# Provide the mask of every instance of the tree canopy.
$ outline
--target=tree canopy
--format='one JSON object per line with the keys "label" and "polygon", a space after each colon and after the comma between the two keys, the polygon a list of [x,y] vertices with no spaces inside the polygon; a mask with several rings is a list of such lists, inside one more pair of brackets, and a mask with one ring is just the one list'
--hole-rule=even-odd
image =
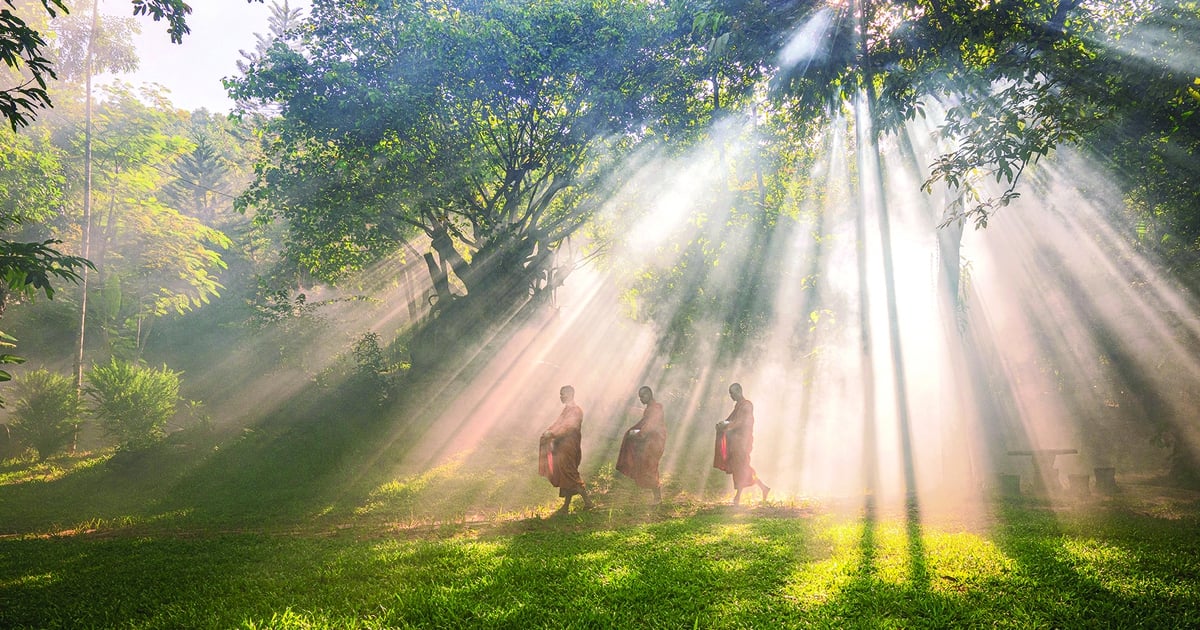
{"label": "tree canopy", "polygon": [[264,217],[283,216],[290,226],[289,251],[304,268],[327,280],[364,266],[419,234],[429,238],[437,258],[429,260],[442,300],[451,297],[447,276],[453,274],[469,294],[502,285],[509,291],[548,278],[552,248],[579,229],[602,201],[594,195],[617,160],[639,141],[647,105],[641,88],[654,72],[655,44],[669,25],[642,3],[563,0],[532,4],[519,2],[395,3],[333,0],[316,3],[295,47],[275,45],[232,87],[235,98],[277,102],[282,115],[267,125],[268,155],[243,203]]}

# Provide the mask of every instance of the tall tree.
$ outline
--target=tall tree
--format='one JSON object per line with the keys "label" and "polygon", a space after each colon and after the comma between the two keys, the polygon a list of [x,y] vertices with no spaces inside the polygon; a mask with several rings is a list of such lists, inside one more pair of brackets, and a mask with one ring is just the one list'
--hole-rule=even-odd
{"label": "tall tree", "polygon": [[[256,42],[253,51],[239,50],[242,59],[237,61],[237,69],[244,74],[248,73],[252,65],[263,60],[268,50],[277,43],[287,46],[294,45],[296,36],[295,31],[300,25],[304,13],[303,9],[292,7],[287,0],[272,0],[270,8],[271,13],[268,19],[268,31],[264,33],[255,33]],[[273,103],[242,101],[237,104],[239,111],[270,115],[279,113]]]}
{"label": "tall tree", "polygon": [[[69,14],[69,0],[2,0],[8,9],[0,11],[0,56],[8,67],[18,71],[22,78],[17,85],[0,89],[0,114],[15,128],[29,124],[35,116],[38,109],[52,106],[47,82],[57,77],[55,61],[47,54],[48,42],[42,30],[44,17],[55,18]],[[154,21],[167,20],[171,42],[181,43],[184,35],[190,32],[186,19],[192,8],[181,0],[131,0],[133,15],[149,15]]]}
{"label": "tall tree", "polygon": [[[6,66],[0,87],[0,113],[13,130],[31,123],[38,109],[51,106],[47,83],[56,77],[54,63],[47,55],[47,40],[43,34],[47,18],[54,18],[67,13],[67,0],[4,0],[0,10],[0,56]],[[88,267],[86,258],[63,255],[53,247],[53,239],[41,242],[16,242],[0,239],[0,277],[4,278],[4,292],[43,292],[48,296],[52,295],[51,279],[79,280]],[[179,43],[188,31],[186,17],[191,9],[183,0],[132,0],[133,15],[150,15],[154,21],[167,20],[172,41]],[[10,216],[0,216],[0,225],[10,225],[16,220]],[[0,362],[10,362],[18,360],[11,355],[4,355]],[[0,372],[0,381],[8,374]]]}
{"label": "tall tree", "polygon": [[[132,43],[132,35],[138,31],[132,19],[102,18],[99,12],[99,0],[91,0],[89,12],[81,12],[76,7],[75,14],[57,19],[53,25],[59,35],[57,40],[59,73],[68,84],[82,81],[85,101],[84,142],[83,208],[80,252],[85,259],[91,255],[93,184],[93,78],[97,72],[126,72],[136,69],[138,61]],[[77,389],[83,387],[84,355],[87,327],[88,270],[85,266],[81,274],[81,294],[75,370]]]}
{"label": "tall tree", "polygon": [[[61,154],[49,143],[49,134],[43,133],[18,134],[7,129],[0,129],[0,318],[11,300],[43,294],[50,299],[54,296],[54,282],[79,280],[80,271],[89,264],[85,259],[59,252],[60,242],[44,229],[63,202],[64,179],[61,168]],[[7,352],[0,352],[0,365],[19,363],[23,359]],[[0,331],[0,348],[10,348],[16,340]],[[0,382],[10,380],[8,371],[0,370]]]}
{"label": "tall tree", "polygon": [[276,45],[231,85],[234,98],[277,102],[282,114],[270,123],[259,177],[243,199],[244,206],[289,222],[289,253],[303,267],[327,280],[363,266],[419,235],[428,239],[427,263],[443,307],[451,302],[451,280],[456,280],[470,302],[493,300],[519,301],[556,283],[553,250],[582,226],[600,204],[596,194],[616,160],[638,141],[643,119],[643,86],[652,74],[657,33],[665,26],[648,4],[630,1],[474,2],[423,2],[399,4],[380,1],[322,0],[314,3],[297,50]]}
{"label": "tall tree", "polygon": [[141,351],[153,320],[168,313],[181,313],[205,303],[222,288],[215,274],[225,267],[218,250],[229,247],[230,240],[219,231],[165,203],[175,179],[172,173],[193,146],[188,138],[173,133],[182,126],[181,115],[160,93],[148,89],[136,94],[120,83],[109,88],[97,114],[96,176],[93,260],[97,269],[97,293],[101,299],[94,312],[100,315],[111,345],[133,354]]}
{"label": "tall tree", "polygon": [[169,199],[179,208],[187,214],[200,220],[208,225],[212,225],[216,218],[217,208],[229,194],[226,185],[229,169],[222,155],[206,134],[198,133],[191,138],[195,144],[191,151],[181,156],[175,168],[176,178],[167,193]]}

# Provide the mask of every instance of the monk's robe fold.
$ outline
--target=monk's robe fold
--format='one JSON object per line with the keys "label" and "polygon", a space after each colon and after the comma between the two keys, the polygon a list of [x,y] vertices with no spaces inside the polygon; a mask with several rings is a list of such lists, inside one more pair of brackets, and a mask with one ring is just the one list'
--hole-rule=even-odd
{"label": "monk's robe fold", "polygon": [[567,405],[558,418],[544,433],[539,443],[539,474],[547,478],[552,485],[559,488],[559,497],[565,497],[580,493],[584,485],[578,469],[581,461],[581,430],[583,415],[581,408],[575,405]]}
{"label": "monk's robe fold", "polygon": [[625,434],[620,449],[616,466],[616,470],[633,479],[638,486],[644,488],[659,488],[659,465],[665,446],[667,432],[662,404],[657,402],[651,402],[644,410],[642,419]]}
{"label": "monk's robe fold", "polygon": [[726,420],[718,424],[714,450],[714,459],[713,466],[731,475],[736,489],[741,489],[757,484],[758,478],[750,463],[750,456],[753,446],[753,428],[754,424],[753,405],[749,400],[743,399],[735,404],[734,410]]}

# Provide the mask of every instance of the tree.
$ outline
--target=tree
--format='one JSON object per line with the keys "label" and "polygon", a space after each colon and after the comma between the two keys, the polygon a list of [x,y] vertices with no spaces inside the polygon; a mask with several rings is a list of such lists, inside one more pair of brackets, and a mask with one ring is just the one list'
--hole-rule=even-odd
{"label": "tree", "polygon": [[[80,279],[80,271],[90,265],[87,260],[59,252],[60,241],[49,236],[43,227],[62,202],[64,181],[61,170],[59,153],[51,146],[48,134],[19,134],[5,129],[0,131],[0,317],[12,299],[33,297],[42,293],[48,298],[55,296],[54,283],[64,281],[72,282]],[[3,352],[0,356],[0,364],[20,363],[22,359],[15,355]],[[11,347],[14,339],[0,331],[4,346]],[[10,380],[9,372],[0,369],[0,382]]]}
{"label": "tree", "polygon": [[248,218],[232,211],[235,194],[249,183],[256,144],[253,135],[258,119],[236,119],[223,114],[198,110],[180,117],[167,116],[168,133],[185,137],[190,146],[174,164],[171,170],[174,177],[162,193],[162,200],[187,215],[199,219],[206,225],[224,230],[248,223]]}
{"label": "tree", "polygon": [[430,246],[424,255],[443,309],[452,302],[451,283],[457,281],[468,302],[516,303],[562,280],[552,258],[556,247],[580,228],[600,205],[596,194],[618,158],[638,142],[643,120],[643,86],[650,82],[655,44],[663,24],[647,6],[637,2],[511,2],[395,3],[331,0],[315,3],[297,47],[275,46],[229,86],[235,99],[278,102],[281,115],[269,123],[259,176],[240,204],[258,210],[262,218],[284,217],[289,227],[288,251],[293,260],[319,278],[335,280],[423,236]]}
{"label": "tree", "polygon": [[[47,54],[46,49],[48,45],[45,36],[31,20],[44,16],[55,18],[68,13],[68,0],[44,0],[20,2],[20,7],[33,14],[34,18],[23,18],[13,11],[20,0],[3,0],[10,10],[0,11],[0,56],[10,68],[22,73],[23,79],[17,86],[0,90],[0,113],[14,129],[30,124],[38,109],[52,106],[47,89],[49,80],[57,78],[55,63]],[[184,35],[190,32],[185,19],[192,9],[182,0],[132,0],[133,15],[149,15],[154,21],[167,20],[171,42],[181,43]]]}
{"label": "tree", "polygon": [[[101,19],[98,0],[92,0],[90,19],[75,19],[68,17],[56,21],[60,32],[59,61],[65,78],[82,79],[84,86],[85,110],[84,133],[84,180],[81,240],[81,254],[86,258],[90,256],[92,240],[93,175],[93,80],[96,72],[105,70],[120,72],[136,69],[137,61],[131,42],[131,33],[136,32],[136,25],[129,21]],[[76,387],[82,389],[87,322],[89,278],[86,267],[81,274],[81,292],[76,359]]]}
{"label": "tree", "polygon": [[1161,253],[1163,262],[1177,275],[1191,281],[1200,270],[1200,191],[1200,166],[1194,158],[1200,147],[1200,128],[1193,118],[1200,107],[1200,84],[1194,71],[1179,63],[1181,51],[1194,50],[1200,45],[1200,3],[1180,1],[1157,2],[1157,10],[1145,11],[1135,6],[1114,6],[1112,12],[1105,15],[1105,40],[1120,44],[1109,48],[1103,74],[1088,82],[1094,90],[1104,88],[1104,100],[1112,105],[1111,113],[1082,134],[1081,143],[1095,154],[1109,157],[1113,171],[1123,176],[1136,242],[1145,250]]}
{"label": "tree", "polygon": [[233,197],[225,192],[229,169],[225,161],[206,134],[198,133],[191,138],[194,144],[194,148],[180,157],[175,169],[177,177],[167,192],[168,197],[178,208],[186,210],[186,214],[196,218],[211,226],[216,219],[217,207],[223,201],[222,197]]}
{"label": "tree", "polygon": [[[49,221],[62,201],[65,181],[61,170],[60,153],[52,146],[48,133],[19,134],[5,129],[0,132],[0,233],[4,238],[4,247],[17,247],[13,240],[36,240],[44,244],[50,237],[39,225]],[[2,316],[10,295],[6,285],[0,283],[0,314]],[[12,260],[17,268],[25,267],[19,260]]]}
{"label": "tree", "polygon": [[[304,13],[302,9],[293,7],[285,0],[281,3],[276,0],[272,0],[267,33],[255,33],[256,43],[253,51],[239,51],[243,59],[237,61],[238,70],[244,74],[248,73],[253,64],[263,61],[269,49],[277,43],[291,47],[296,41],[296,30],[301,23]],[[242,114],[251,113],[262,115],[278,115],[278,109],[275,104],[244,100],[237,103],[237,108]]]}
{"label": "tree", "polygon": [[207,302],[223,288],[215,274],[226,266],[218,251],[232,245],[223,233],[163,202],[175,180],[170,177],[172,170],[193,146],[187,138],[171,133],[181,127],[180,114],[153,89],[136,94],[120,83],[112,86],[97,113],[95,163],[95,212],[91,226],[93,237],[91,257],[97,271],[96,291],[100,300],[95,306],[110,344],[135,357],[140,352],[154,319],[172,313],[182,313]]}
{"label": "tree", "polygon": [[[14,131],[31,123],[38,109],[51,106],[48,85],[49,80],[56,78],[54,63],[46,54],[47,42],[40,29],[44,27],[46,18],[54,18],[67,13],[66,0],[42,0],[34,1],[2,0],[8,8],[0,9],[0,57],[7,67],[4,86],[0,91],[0,113]],[[5,285],[0,291],[0,307],[9,293],[33,294],[40,291],[52,297],[51,279],[79,281],[90,265],[86,258],[63,255],[53,247],[59,242],[51,238],[40,242],[16,242],[0,239],[0,280]],[[133,15],[150,15],[154,21],[166,20],[169,26],[168,31],[173,42],[180,43],[184,34],[189,33],[185,19],[191,8],[181,0],[132,0]],[[0,230],[19,223],[22,219],[0,215]],[[0,360],[0,364],[18,361],[17,357],[5,354]],[[0,381],[8,380],[9,374],[0,369]],[[16,86],[7,87],[8,79],[15,77]],[[19,8],[29,17],[21,17],[15,10]]]}

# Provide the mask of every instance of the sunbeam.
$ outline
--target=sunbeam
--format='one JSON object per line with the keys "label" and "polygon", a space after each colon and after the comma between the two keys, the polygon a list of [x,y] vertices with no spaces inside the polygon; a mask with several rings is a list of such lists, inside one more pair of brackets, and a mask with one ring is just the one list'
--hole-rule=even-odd
{"label": "sunbeam", "polygon": [[825,38],[836,14],[832,8],[825,7],[819,10],[810,18],[793,31],[787,42],[780,52],[778,62],[779,68],[787,70],[798,68],[802,74],[810,64],[819,63],[827,52]]}

